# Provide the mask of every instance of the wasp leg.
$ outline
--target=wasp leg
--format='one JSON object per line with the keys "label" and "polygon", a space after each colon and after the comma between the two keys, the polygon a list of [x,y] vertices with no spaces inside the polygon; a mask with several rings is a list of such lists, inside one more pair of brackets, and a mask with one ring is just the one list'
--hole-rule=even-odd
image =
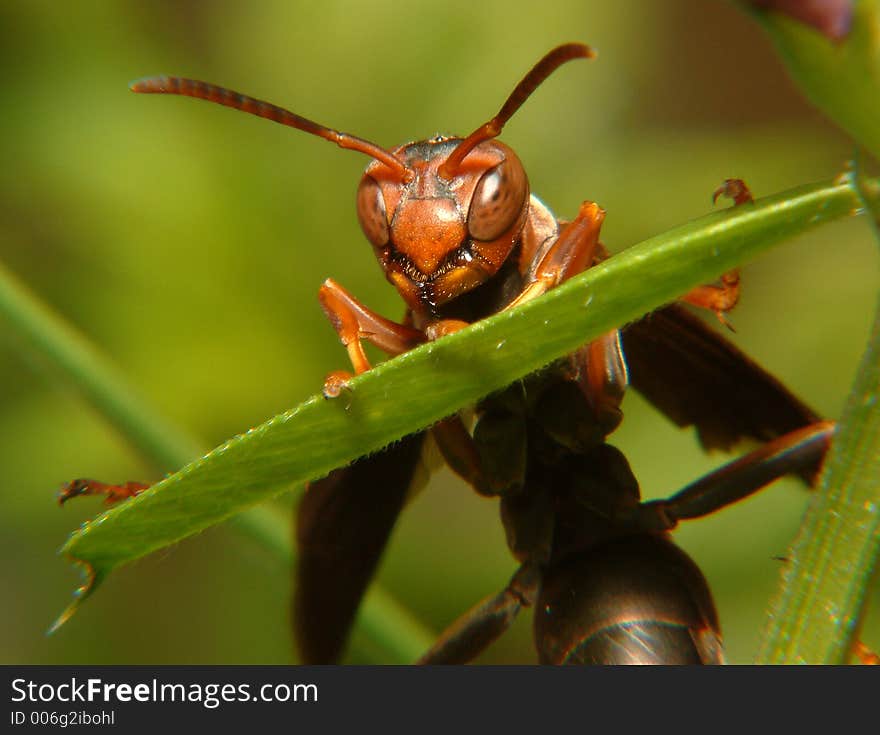
{"label": "wasp leg", "polygon": [[105,505],[111,505],[139,494],[148,488],[150,484],[130,481],[120,485],[113,485],[86,478],[79,478],[68,483],[62,487],[58,494],[58,499],[60,506],[72,498],[88,495],[105,495]]}
{"label": "wasp leg", "polygon": [[[565,225],[555,242],[541,254],[530,268],[532,281],[505,309],[512,308],[542,294],[590,266],[602,250],[599,240],[599,232],[606,213],[594,203],[584,201],[575,220]],[[600,422],[611,430],[618,424],[622,416],[619,409],[627,384],[627,373],[618,332],[614,330],[579,350],[574,359],[581,387]],[[434,437],[449,466],[481,494],[496,494],[502,487],[488,478],[481,462],[481,454],[459,417],[452,417],[433,427]],[[424,331],[430,340],[462,329],[468,323],[447,318],[433,323]],[[507,475],[516,475],[512,470]]]}
{"label": "wasp leg", "polygon": [[599,232],[606,213],[597,204],[587,201],[582,204],[576,218],[563,228],[555,242],[540,255],[537,262],[531,266],[529,276],[530,282],[516,298],[504,308],[509,309],[543,294],[566,280],[590,267],[601,250],[599,242]]}
{"label": "wasp leg", "polygon": [[[565,225],[554,242],[540,254],[530,266],[525,287],[504,309],[510,309],[541,295],[592,265],[600,254],[605,255],[597,237],[606,213],[594,202],[584,202],[574,220]],[[456,332],[469,323],[453,319],[437,320],[426,328],[426,335],[432,340]]]}
{"label": "wasp leg", "polygon": [[[537,297],[590,266],[600,252],[599,232],[606,213],[594,203],[584,201],[576,218],[564,227],[555,241],[541,254],[530,268],[531,283],[504,309],[511,308]],[[626,370],[617,333],[612,332],[583,349],[578,360],[583,388],[598,415],[613,414],[619,423],[619,404],[626,386]],[[482,494],[494,494],[497,489],[490,487],[482,467],[479,452],[472,438],[458,417],[452,417],[435,426],[433,430],[435,439],[450,467]],[[447,319],[434,322],[426,328],[425,334],[431,340],[450,334],[466,326],[467,322]]]}
{"label": "wasp leg", "polygon": [[740,291],[740,276],[738,268],[722,274],[720,278],[721,285],[702,285],[696,287],[679,299],[694,306],[714,312],[719,322],[732,331],[735,331],[726,317],[726,313],[734,308],[738,302]]}
{"label": "wasp leg", "polygon": [[628,373],[621,342],[620,331],[613,330],[586,345],[578,350],[574,359],[583,366],[577,380],[591,406],[599,424],[606,435],[612,433],[622,419],[621,405],[628,383]]}
{"label": "wasp leg", "polygon": [[455,319],[441,319],[430,323],[426,328],[425,333],[426,337],[432,341],[456,332],[470,325],[470,323],[466,321]]}
{"label": "wasp leg", "polygon": [[721,195],[729,198],[733,201],[735,206],[754,202],[753,197],[748,187],[742,179],[726,179],[713,193],[713,205]]}
{"label": "wasp leg", "polygon": [[456,415],[443,420],[434,425],[431,429],[434,439],[445,461],[452,470],[481,494],[488,495],[494,495],[486,490],[486,480],[483,470],[479,452],[475,443],[460,417]]}
{"label": "wasp leg", "polygon": [[780,437],[699,479],[668,499],[648,502],[638,506],[639,524],[645,530],[671,530],[679,521],[702,517],[749,496],[785,474],[800,471],[821,459],[827,452],[836,428],[835,422],[823,421],[808,426]]}
{"label": "wasp leg", "polygon": [[[402,354],[425,340],[424,334],[415,328],[388,320],[367,308],[332,279],[327,279],[319,290],[319,300],[325,314],[332,324],[347,351],[356,375],[371,369],[364,351],[361,340],[366,340],[390,355]],[[337,371],[329,375],[325,382],[325,397],[336,397],[343,388],[350,375],[342,371]]]}
{"label": "wasp leg", "polygon": [[517,571],[505,589],[497,595],[487,598],[462,616],[443,632],[435,645],[419,659],[416,663],[433,665],[461,664],[469,662],[481,653],[508,629],[523,606],[532,606],[537,595],[539,572],[536,566],[525,564]]}
{"label": "wasp leg", "polygon": [[862,665],[880,665],[880,655],[874,652],[863,643],[861,641],[857,641],[853,648],[853,653],[859,660]]}
{"label": "wasp leg", "polygon": [[436,443],[448,466],[478,493],[486,497],[493,497],[515,491],[524,484],[526,469],[526,433],[524,420],[512,411],[502,408],[480,413],[472,435],[465,426],[460,416],[452,416],[434,425],[431,430]]}
{"label": "wasp leg", "polygon": [[[713,311],[720,322],[732,330],[732,327],[725,317],[725,313],[735,307],[739,298],[740,275],[738,269],[734,269],[723,274],[720,278],[720,285],[702,285],[695,288],[682,297],[681,300],[698,307]],[[740,179],[728,179],[713,192],[713,203],[717,201],[719,196],[725,196],[733,200],[735,206],[753,202],[753,197],[745,182]]]}

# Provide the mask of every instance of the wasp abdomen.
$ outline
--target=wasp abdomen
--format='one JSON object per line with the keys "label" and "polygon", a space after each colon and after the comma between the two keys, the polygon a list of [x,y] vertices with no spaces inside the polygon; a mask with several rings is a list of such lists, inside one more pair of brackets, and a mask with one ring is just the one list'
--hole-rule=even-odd
{"label": "wasp abdomen", "polygon": [[693,561],[664,536],[641,534],[617,539],[570,556],[546,569],[535,612],[535,636],[541,664],[719,664],[724,662],[717,616],[705,579]]}

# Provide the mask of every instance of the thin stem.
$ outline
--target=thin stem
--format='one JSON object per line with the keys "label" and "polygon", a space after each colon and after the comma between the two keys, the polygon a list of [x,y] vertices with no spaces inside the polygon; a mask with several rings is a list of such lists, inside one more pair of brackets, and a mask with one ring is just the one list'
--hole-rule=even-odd
{"label": "thin stem", "polygon": [[[814,496],[788,558],[778,599],[772,604],[763,643],[758,658],[759,663],[813,663],[840,664],[848,661],[855,643],[865,598],[880,550],[880,367],[880,305],[879,301],[872,333],[839,425],[838,433],[828,458],[820,489]],[[876,199],[876,181],[861,182],[854,176],[854,182],[866,208],[872,213],[880,241],[880,207]]]}
{"label": "thin stem", "polygon": [[[150,461],[164,470],[175,470],[206,452],[202,444],[164,419],[149,406],[88,340],[41,301],[0,264],[0,312],[13,333],[27,350],[78,392]],[[358,622],[363,634],[392,660],[402,663],[412,661],[431,646],[431,633],[391,596],[377,588],[364,602]],[[289,564],[293,557],[289,519],[270,506],[258,506],[230,519],[237,530],[271,551],[282,563]]]}
{"label": "thin stem", "polygon": [[76,390],[129,441],[143,456],[164,469],[175,469],[205,452],[198,442],[161,418],[91,344],[86,338],[57,315],[14,277],[4,266],[0,263],[0,313],[25,349]]}

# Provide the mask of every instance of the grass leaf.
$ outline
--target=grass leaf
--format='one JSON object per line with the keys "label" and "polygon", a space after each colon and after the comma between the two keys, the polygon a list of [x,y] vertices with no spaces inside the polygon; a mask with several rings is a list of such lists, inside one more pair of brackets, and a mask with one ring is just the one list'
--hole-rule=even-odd
{"label": "grass leaf", "polygon": [[[137,497],[101,515],[72,535],[62,551],[90,571],[81,599],[112,569],[183,539],[267,499],[425,427],[488,394],[536,370],[591,339],[636,318],[757,255],[777,242],[823,223],[862,212],[862,203],[851,176],[841,176],[833,181],[792,190],[735,209],[714,213],[636,245],[536,300],[480,322],[460,332],[386,362],[352,381],[350,392],[331,402],[317,396],[220,446]],[[876,200],[880,194],[877,180],[865,183],[868,196]]]}
{"label": "grass leaf", "polygon": [[[0,264],[0,312],[24,353],[36,358],[63,382],[75,389],[146,458],[158,467],[168,469],[181,466],[204,452],[198,441],[182,432],[154,411],[91,343],[44,304]],[[373,651],[382,651],[382,661],[404,663],[412,661],[433,643],[433,635],[393,598],[374,584],[361,606],[356,624]],[[275,507],[258,506],[236,516],[233,520],[235,529],[271,551],[278,562],[289,566],[292,556],[290,518]],[[54,629],[74,611],[73,605],[55,624]],[[93,587],[88,579],[78,599]]]}
{"label": "grass leaf", "polygon": [[[826,462],[820,489],[815,493],[785,565],[781,591],[771,607],[758,663],[783,663],[838,664],[848,663],[855,643],[865,598],[880,550],[880,305],[878,301],[871,337],[838,427],[838,432]],[[877,236],[880,241],[880,205],[867,191],[864,200],[874,219]]]}

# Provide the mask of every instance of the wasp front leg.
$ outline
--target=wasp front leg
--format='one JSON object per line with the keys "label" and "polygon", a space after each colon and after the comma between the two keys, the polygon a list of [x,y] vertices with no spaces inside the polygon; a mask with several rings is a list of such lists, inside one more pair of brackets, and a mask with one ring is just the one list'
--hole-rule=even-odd
{"label": "wasp front leg", "polygon": [[[605,257],[605,252],[599,241],[599,233],[606,213],[594,202],[586,201],[581,206],[576,218],[563,226],[556,240],[535,258],[527,273],[528,285],[506,308],[510,308],[539,296],[592,266],[597,260]],[[628,383],[628,376],[618,330],[612,330],[580,349],[574,356],[578,371],[578,381],[598,420],[610,433],[620,421],[621,416],[619,408]]]}
{"label": "wasp front leg", "polygon": [[[510,420],[504,411],[481,416],[478,427],[484,440],[476,443],[457,415],[433,426],[434,437],[449,466],[481,494],[492,495],[521,484],[526,469],[517,459],[525,454],[525,435],[515,429],[524,423]],[[565,225],[554,241],[534,258],[528,269],[526,288],[504,309],[509,309],[537,297],[591,266],[602,250],[599,240],[599,232],[606,213],[594,202],[583,202],[576,219]],[[599,424],[612,429],[620,422],[619,406],[627,385],[627,373],[617,329],[584,346],[573,357],[576,378]],[[427,338],[435,339],[463,328],[467,323],[456,320],[440,320],[426,327]],[[546,427],[552,432],[576,438],[571,426]],[[569,411],[548,411],[548,415],[568,415]],[[493,456],[503,457],[503,461],[491,462]]]}
{"label": "wasp front leg", "polygon": [[105,505],[111,505],[139,494],[151,486],[145,483],[130,481],[120,485],[113,485],[86,478],[79,478],[68,483],[62,487],[58,494],[58,501],[61,506],[72,498],[89,495],[105,495]]}
{"label": "wasp front leg", "polygon": [[596,203],[587,201],[582,204],[576,218],[564,226],[553,244],[536,257],[535,262],[529,265],[527,275],[528,283],[521,293],[504,308],[509,309],[539,296],[592,266],[601,249],[599,234],[606,213]]}
{"label": "wasp front leg", "polygon": [[[503,309],[512,309],[545,293],[566,280],[590,267],[602,250],[599,240],[599,232],[606,213],[597,204],[588,201],[583,203],[576,218],[565,225],[553,243],[538,254],[525,272],[526,284],[522,291],[509,303]],[[426,329],[426,335],[432,340],[455,332],[467,326],[467,322],[451,319],[444,319],[432,323]]]}
{"label": "wasp front leg", "polygon": [[[362,340],[366,340],[391,356],[399,355],[425,341],[425,335],[415,328],[386,319],[367,308],[332,279],[327,279],[319,290],[319,300],[325,314],[332,324],[349,355],[355,374],[366,372],[371,367],[363,348]],[[349,372],[337,371],[326,377],[323,393],[328,398],[337,397],[352,376]]]}
{"label": "wasp front leg", "polygon": [[[549,247],[541,248],[525,272],[526,285],[518,295],[505,306],[504,310],[512,309],[545,293],[566,280],[590,267],[602,251],[599,241],[599,232],[606,213],[597,204],[588,201],[583,203],[576,218],[563,226],[559,234]],[[468,322],[455,319],[440,319],[426,326],[425,335],[432,340],[451,334],[467,326]]]}
{"label": "wasp front leg", "polygon": [[[702,285],[695,288],[680,298],[685,302],[714,312],[721,323],[732,330],[731,324],[727,320],[724,314],[734,308],[739,300],[740,274],[737,268],[721,274],[720,285]],[[721,195],[733,199],[734,207],[753,202],[753,197],[745,182],[739,179],[728,179],[713,192],[713,204]]]}

